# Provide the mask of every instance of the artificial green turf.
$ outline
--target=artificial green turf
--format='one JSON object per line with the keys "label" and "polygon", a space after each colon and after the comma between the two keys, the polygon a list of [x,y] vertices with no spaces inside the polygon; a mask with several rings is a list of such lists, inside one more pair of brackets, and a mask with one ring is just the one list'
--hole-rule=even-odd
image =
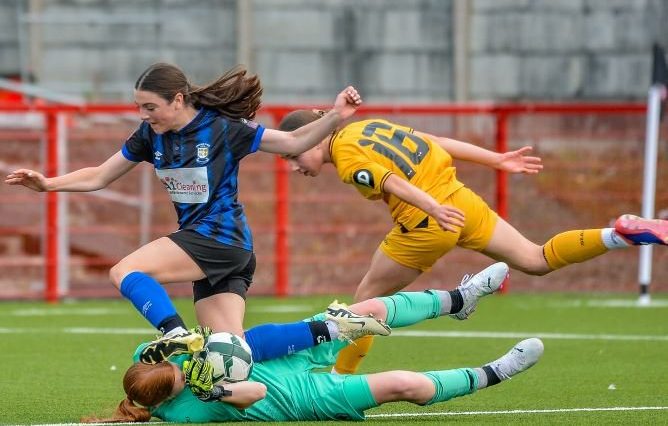
{"label": "artificial green turf", "polygon": [[[545,356],[534,368],[510,381],[466,397],[428,407],[421,407],[405,403],[388,404],[368,411],[369,415],[405,413],[437,415],[416,417],[369,418],[368,422],[399,424],[413,423],[498,424],[668,424],[668,409],[632,411],[438,415],[437,413],[619,407],[668,407],[668,300],[656,295],[654,300],[664,305],[649,308],[601,306],[605,301],[623,299],[634,301],[635,295],[508,294],[486,298],[470,320],[461,322],[445,318],[426,322],[410,328],[400,329],[391,337],[376,339],[373,350],[366,359],[361,372],[372,372],[392,369],[427,370],[479,365],[501,355],[523,336],[544,335]],[[123,396],[121,380],[136,344],[153,337],[150,327],[125,300],[65,302],[56,305],[12,302],[0,303],[0,336],[4,342],[5,353],[0,382],[0,424],[76,423],[84,415],[109,415]],[[330,301],[330,297],[276,299],[251,297],[246,318],[248,326],[266,322],[291,321],[301,319],[322,308]],[[400,331],[439,331],[516,333],[519,337],[418,337],[402,336]],[[618,340],[581,338],[606,334],[614,336],[659,336],[658,340]],[[177,306],[187,323],[194,324],[191,301],[177,300]],[[132,329],[125,334],[102,333],[99,329]],[[62,331],[78,327],[79,334]]]}

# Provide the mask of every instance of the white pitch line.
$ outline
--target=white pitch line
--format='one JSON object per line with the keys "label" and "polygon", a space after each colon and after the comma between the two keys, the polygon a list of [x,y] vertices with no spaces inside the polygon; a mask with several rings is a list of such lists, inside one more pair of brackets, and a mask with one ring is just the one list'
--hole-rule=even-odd
{"label": "white pitch line", "polygon": [[[368,418],[390,418],[413,417],[459,416],[486,415],[525,414],[544,414],[557,413],[580,412],[606,412],[668,410],[667,406],[658,406],[654,407],[605,407],[583,408],[545,409],[521,410],[478,411],[460,412],[438,412],[416,413],[400,413],[372,414],[365,416]],[[103,423],[56,423],[52,424],[38,424],[33,426],[81,426],[85,425],[90,426],[107,425]],[[135,425],[138,423],[116,423],[116,425]],[[163,424],[167,422],[152,422],[148,425]]]}
{"label": "white pitch line", "polygon": [[101,328],[72,327],[68,328],[0,328],[0,334],[23,334],[27,333],[36,334],[42,333],[51,334],[55,333],[74,334],[101,334],[124,335],[138,335],[143,334],[156,335],[158,331],[151,328]]}
{"label": "white pitch line", "polygon": [[74,327],[62,329],[62,333],[73,334],[150,334],[154,335],[159,333],[156,329],[148,328],[108,328]]}
{"label": "white pitch line", "polygon": [[303,312],[310,313],[317,312],[320,308],[308,305],[286,305],[280,304],[282,305],[256,307],[252,306],[245,309],[247,313],[251,312],[258,313],[276,313],[280,314],[285,313],[298,313]]}
{"label": "white pitch line", "polygon": [[[668,335],[631,335],[599,334],[556,333],[544,332],[508,332],[474,331],[461,332],[451,331],[421,331],[395,330],[390,337],[429,338],[467,338],[490,339],[522,338],[539,337],[544,339],[567,340],[596,340],[619,341],[668,341]],[[0,334],[18,334],[27,333],[36,334],[40,333],[89,334],[128,335],[155,335],[157,330],[149,328],[121,328],[69,327],[67,328],[0,328]]]}
{"label": "white pitch line", "polygon": [[[110,308],[104,307],[80,307],[75,305],[69,306],[65,305],[60,307],[39,307],[20,309],[0,313],[0,315],[5,315],[27,317],[61,316],[70,315],[88,316],[111,315],[124,315],[128,314],[129,310],[119,307]],[[568,301],[550,303],[550,306],[564,308],[633,308],[642,309],[655,308],[662,309],[668,307],[668,299],[653,299],[649,306],[640,306],[637,300],[627,299],[606,299],[602,300],[596,299],[576,299]],[[315,312],[319,308],[310,305],[296,304],[290,304],[282,305],[264,306],[249,306],[246,312],[267,313],[275,313],[279,314],[286,313]]]}
{"label": "white pitch line", "polygon": [[[38,317],[75,315],[76,316],[112,316],[126,315],[132,311],[121,308],[106,308],[102,307],[96,308],[90,308],[63,306],[64,307],[52,308],[47,307],[43,308],[37,308],[18,309],[11,311],[0,313],[0,315],[5,315],[21,317]],[[304,312],[309,313],[316,312],[318,308],[310,305],[281,305],[261,307],[251,307],[247,308],[247,313],[273,313],[277,314],[290,313],[299,313]]]}
{"label": "white pitch line", "polygon": [[[53,424],[42,424],[30,425],[33,426],[109,426],[111,423],[57,423]],[[135,426],[143,424],[151,426],[153,425],[169,423],[167,422],[152,422],[148,423],[126,422],[121,423],[113,423],[113,425],[131,425]],[[16,425],[6,425],[9,426],[26,426],[24,425],[14,424]]]}
{"label": "white pitch line", "polygon": [[497,332],[475,331],[464,332],[448,331],[413,331],[393,330],[391,337],[430,337],[453,338],[523,338],[538,337],[546,339],[575,340],[599,340],[622,341],[668,341],[668,336],[664,335],[626,335],[604,334],[587,334],[565,333],[535,332]]}
{"label": "white pitch line", "polygon": [[100,308],[80,308],[64,307],[62,308],[40,308],[18,309],[7,313],[12,316],[27,317],[61,316],[68,316],[72,315],[77,316],[95,316],[118,315],[124,315],[128,313],[128,310],[122,309]]}
{"label": "white pitch line", "polygon": [[555,413],[578,412],[630,411],[668,410],[668,407],[609,407],[587,408],[542,409],[524,410],[479,411],[463,412],[439,412],[417,413],[399,413],[377,414],[366,415],[367,418],[411,417],[455,416],[482,415],[517,414],[538,414]]}
{"label": "white pitch line", "polygon": [[668,307],[668,300],[662,299],[652,299],[649,305],[640,305],[637,299],[633,300],[629,299],[615,299],[597,300],[575,299],[576,300],[549,303],[551,307],[572,308],[626,308],[641,309],[664,308]]}

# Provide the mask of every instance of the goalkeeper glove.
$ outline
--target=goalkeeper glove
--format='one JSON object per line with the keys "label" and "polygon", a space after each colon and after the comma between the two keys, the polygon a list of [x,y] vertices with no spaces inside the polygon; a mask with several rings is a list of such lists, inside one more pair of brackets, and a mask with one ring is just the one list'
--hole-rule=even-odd
{"label": "goalkeeper glove", "polygon": [[191,390],[194,395],[201,399],[203,397],[208,398],[214,388],[212,380],[213,380],[213,367],[210,362],[203,359],[196,353],[191,360],[184,362],[183,367],[186,383],[189,385]]}
{"label": "goalkeeper glove", "polygon": [[223,397],[232,396],[232,391],[224,389],[222,386],[214,385],[211,391],[203,393],[198,394],[197,396],[201,401],[206,402],[218,401]]}
{"label": "goalkeeper glove", "polygon": [[189,331],[193,333],[200,334],[205,340],[213,333],[211,328],[207,326],[205,326],[197,325],[197,326],[189,330]]}

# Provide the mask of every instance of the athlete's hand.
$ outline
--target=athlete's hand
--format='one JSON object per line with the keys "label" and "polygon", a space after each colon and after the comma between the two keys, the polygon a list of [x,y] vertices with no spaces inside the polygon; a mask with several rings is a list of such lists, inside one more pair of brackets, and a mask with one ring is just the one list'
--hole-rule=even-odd
{"label": "athlete's hand", "polygon": [[362,103],[362,98],[354,87],[349,86],[338,94],[335,101],[333,109],[338,112],[342,120],[349,118],[355,113],[357,109]]}
{"label": "athlete's hand", "polygon": [[27,169],[18,169],[6,176],[5,183],[11,185],[21,185],[38,192],[43,192],[47,190],[47,180],[41,173]]}
{"label": "athlete's hand", "polygon": [[183,362],[183,370],[185,377],[186,384],[189,385],[191,390],[194,395],[203,400],[211,399],[211,393],[214,387],[212,382],[213,378],[213,367],[210,362],[203,360],[196,352],[193,356],[191,360]]}
{"label": "athlete's hand", "polygon": [[433,211],[430,214],[437,222],[442,229],[446,231],[456,232],[464,226],[465,216],[464,211],[452,206],[443,204],[439,206]]}
{"label": "athlete's hand", "polygon": [[532,151],[532,146],[525,146],[517,150],[500,154],[498,163],[496,168],[507,172],[514,173],[536,174],[543,169],[542,161],[540,157],[530,156],[526,155]]}

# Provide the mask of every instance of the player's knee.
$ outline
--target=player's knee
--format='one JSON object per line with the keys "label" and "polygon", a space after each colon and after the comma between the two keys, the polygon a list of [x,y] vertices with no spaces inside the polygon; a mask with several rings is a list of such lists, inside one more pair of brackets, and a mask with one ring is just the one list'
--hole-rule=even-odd
{"label": "player's knee", "polygon": [[361,315],[368,315],[370,314],[377,318],[381,319],[385,319],[387,315],[387,309],[382,301],[376,298],[372,298],[355,304],[350,306],[350,309],[355,313]]}
{"label": "player's knee", "polygon": [[552,271],[549,269],[537,269],[529,272],[530,275],[537,276],[543,276],[547,274]]}
{"label": "player's knee", "polygon": [[521,271],[529,275],[536,276],[542,276],[552,271],[545,262],[541,263],[537,262],[534,264],[532,264],[525,268],[520,268]]}
{"label": "player's knee", "polygon": [[112,284],[116,287],[120,289],[120,285],[122,278],[117,264],[112,267],[109,271],[109,278]]}
{"label": "player's knee", "polygon": [[114,286],[120,290],[122,281],[126,275],[127,275],[132,271],[128,271],[126,267],[124,267],[120,262],[112,267],[109,271],[109,278],[111,282]]}
{"label": "player's knee", "polygon": [[416,379],[415,375],[405,371],[394,371],[391,383],[391,390],[396,400],[414,401],[421,389],[420,383]]}
{"label": "player's knee", "polygon": [[513,262],[513,267],[527,274],[537,276],[542,276],[552,271],[544,257],[542,247],[536,245],[534,249],[528,250],[523,258],[518,262]]}
{"label": "player's knee", "polygon": [[532,267],[529,274],[537,276],[543,276],[553,271],[553,268],[551,268],[543,253],[543,247],[539,245],[538,249],[532,258]]}

